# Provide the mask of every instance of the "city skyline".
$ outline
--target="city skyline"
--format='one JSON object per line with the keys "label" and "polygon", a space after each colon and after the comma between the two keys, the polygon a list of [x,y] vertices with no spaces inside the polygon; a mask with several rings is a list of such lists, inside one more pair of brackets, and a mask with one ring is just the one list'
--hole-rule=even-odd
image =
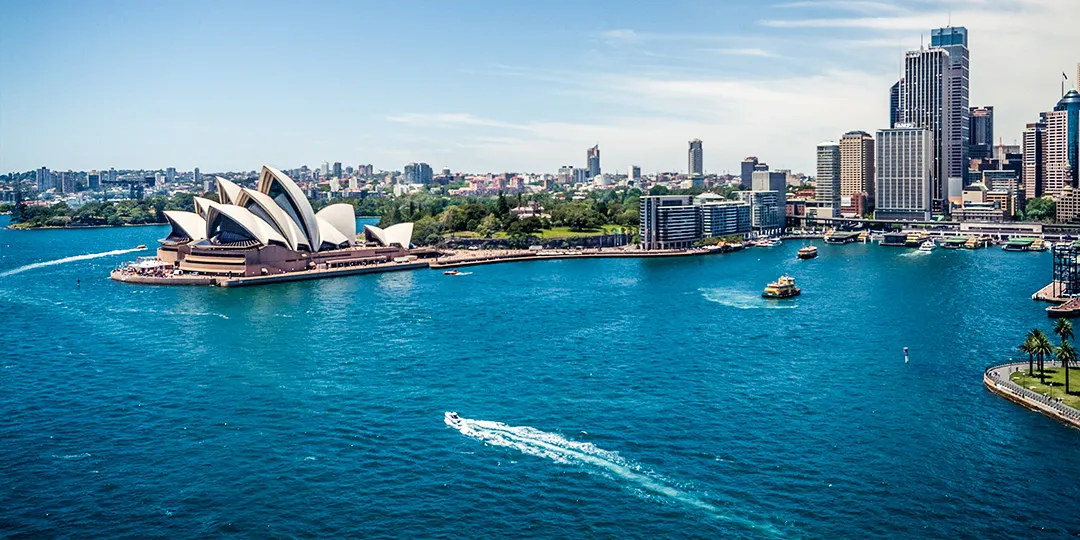
{"label": "city skyline", "polygon": [[[118,3],[92,6],[61,2],[7,6],[0,39],[5,93],[0,99],[0,173],[47,168],[87,170],[109,167],[239,170],[249,162],[314,164],[329,159],[393,169],[414,161],[457,170],[555,172],[561,164],[578,162],[581,149],[598,142],[612,171],[639,164],[644,171],[683,170],[686,139],[698,136],[711,147],[709,172],[737,174],[743,156],[755,155],[779,168],[814,171],[814,144],[851,130],[875,131],[888,125],[888,90],[897,77],[904,52],[929,43],[929,30],[951,22],[970,30],[972,104],[995,105],[995,135],[1009,143],[1019,142],[1025,123],[1058,97],[1060,76],[1076,67],[1080,39],[1065,22],[1080,17],[1080,4],[987,1],[982,3],[810,2],[733,3],[719,7],[692,2],[679,4],[696,17],[675,16],[673,7],[645,6],[628,9],[601,3],[570,19],[567,5],[555,3],[535,13],[496,12],[476,3],[455,11],[433,5],[422,15],[407,14],[419,26],[406,36],[382,23],[405,15],[398,6],[364,6],[327,2],[310,9],[252,4],[163,6],[138,11]],[[536,37],[511,39],[495,52],[483,30],[512,22]],[[357,20],[360,29],[318,32],[297,31],[330,20]],[[274,43],[251,30],[255,23],[283,28],[283,38]],[[117,25],[123,32],[86,34],[75,29]],[[74,79],[78,84],[24,85],[16,81]],[[997,68],[1010,55],[1025,55],[1025,63]],[[740,21],[717,31],[715,20]],[[448,44],[442,30],[460,30]]]}

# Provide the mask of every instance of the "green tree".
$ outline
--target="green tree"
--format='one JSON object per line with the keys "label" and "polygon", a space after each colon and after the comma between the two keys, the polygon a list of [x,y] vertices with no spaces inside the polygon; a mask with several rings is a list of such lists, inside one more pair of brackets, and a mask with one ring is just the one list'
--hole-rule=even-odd
{"label": "green tree", "polygon": [[1046,335],[1040,330],[1035,330],[1035,341],[1033,349],[1038,360],[1038,366],[1040,373],[1040,381],[1045,384],[1044,360],[1048,357],[1054,356],[1054,347]]}
{"label": "green tree", "polygon": [[1032,221],[1045,221],[1053,219],[1056,214],[1056,203],[1051,199],[1045,198],[1035,198],[1028,201],[1024,209],[1023,216],[1025,220]]}
{"label": "green tree", "polygon": [[1035,341],[1034,334],[1036,330],[1032,330],[1027,335],[1023,343],[1017,348],[1020,352],[1028,354],[1029,358],[1029,369],[1028,376],[1032,378],[1033,374],[1034,366]]}
{"label": "green tree", "polygon": [[1056,320],[1053,331],[1059,338],[1063,342],[1074,338],[1073,327],[1072,323],[1068,319],[1060,318]]}
{"label": "green tree", "polygon": [[490,238],[495,232],[498,232],[498,221],[494,214],[489,214],[483,218],[476,228],[476,232],[480,235],[486,238]]}
{"label": "green tree", "polygon": [[1055,350],[1055,354],[1058,360],[1060,361],[1065,372],[1065,390],[1066,394],[1070,393],[1070,386],[1069,377],[1070,363],[1076,362],[1077,355],[1075,350],[1069,341],[1063,340],[1060,346]]}

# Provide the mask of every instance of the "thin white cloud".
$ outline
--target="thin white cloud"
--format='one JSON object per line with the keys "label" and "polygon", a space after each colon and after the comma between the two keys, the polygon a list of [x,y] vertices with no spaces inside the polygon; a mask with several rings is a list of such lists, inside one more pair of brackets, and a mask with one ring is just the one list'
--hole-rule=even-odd
{"label": "thin white cloud", "polygon": [[445,127],[464,126],[473,127],[477,126],[503,128],[517,128],[518,126],[514,124],[488,119],[465,113],[437,113],[433,114],[419,113],[407,113],[405,114],[386,116],[387,120],[396,123],[414,125],[436,125]]}
{"label": "thin white cloud", "polygon": [[906,8],[893,3],[868,0],[807,0],[790,2],[775,5],[774,8],[791,9],[831,9],[848,11],[856,13],[899,14],[907,12]]}
{"label": "thin white cloud", "polygon": [[709,52],[723,55],[761,57],[766,58],[774,58],[779,56],[775,54],[760,48],[722,48],[718,49],[705,49]]}

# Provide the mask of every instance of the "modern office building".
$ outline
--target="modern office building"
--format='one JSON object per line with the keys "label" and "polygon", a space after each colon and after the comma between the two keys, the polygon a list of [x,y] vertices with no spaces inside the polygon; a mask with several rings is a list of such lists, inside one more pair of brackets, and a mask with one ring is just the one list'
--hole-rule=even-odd
{"label": "modern office building", "polygon": [[342,178],[342,162],[335,162],[333,165],[333,178]]}
{"label": "modern office building", "polygon": [[193,181],[196,186],[201,186],[203,181],[202,176],[199,167],[195,167],[193,173]]}
{"label": "modern office building", "polygon": [[902,105],[903,93],[903,81],[902,79],[893,84],[890,90],[890,106],[889,127],[891,128],[903,121]]}
{"label": "modern office building", "polygon": [[863,131],[851,131],[844,134],[840,141],[840,159],[841,163],[840,180],[840,214],[846,217],[859,217],[872,210],[875,196],[875,156],[873,136]]}
{"label": "modern office building", "polygon": [[740,185],[745,188],[752,186],[752,174],[759,162],[757,157],[751,156],[744,159],[741,163]]}
{"label": "modern office building", "polygon": [[879,219],[893,219],[930,220],[932,209],[932,180],[935,161],[933,157],[934,148],[931,130],[902,124],[898,127],[878,131],[876,141],[876,182],[875,217]]}
{"label": "modern office building", "polygon": [[166,169],[165,178],[165,182],[171,185],[175,183],[176,173],[176,167],[170,167]]}
{"label": "modern office building", "polygon": [[101,175],[97,170],[93,170],[88,173],[87,178],[87,188],[92,191],[96,191],[100,190],[101,184]]}
{"label": "modern office building", "polygon": [[699,210],[690,196],[641,196],[640,201],[640,247],[645,250],[684,249],[690,248],[699,237]]}
{"label": "modern office building", "polygon": [[970,138],[969,159],[977,159],[984,160],[993,158],[994,134],[994,108],[989,105],[984,107],[970,107],[970,126],[969,130]]}
{"label": "modern office building", "polygon": [[744,237],[748,236],[752,230],[751,205],[743,201],[717,200],[713,197],[698,196],[693,202],[699,207],[701,228],[700,236],[704,238],[711,237],[723,237],[740,235]]}
{"label": "modern office building", "polygon": [[1054,112],[1065,112],[1067,154],[1069,166],[1071,170],[1071,181],[1073,186],[1080,186],[1080,94],[1074,89],[1070,89],[1061,99],[1054,108]]}
{"label": "modern office building", "polygon": [[1045,146],[1045,152],[1043,160],[1044,180],[1044,194],[1055,198],[1062,194],[1063,190],[1074,187],[1069,147],[1069,116],[1066,110],[1054,110],[1046,113]]}
{"label": "modern office building", "polygon": [[[968,30],[964,27],[949,27],[931,29],[931,47],[944,49],[948,52],[950,66],[945,105],[950,112],[945,130],[947,144],[943,145],[943,150],[947,152],[946,163],[948,178],[955,179],[966,179],[968,170],[971,139],[970,128],[970,117],[971,113],[969,95],[970,65],[968,43]],[[950,193],[956,198],[961,193]]]}
{"label": "modern office building", "polygon": [[639,181],[641,178],[641,170],[640,166],[634,165],[628,166],[628,180],[633,181]]}
{"label": "modern office building", "polygon": [[[751,187],[753,191],[771,191],[776,192],[778,199],[777,205],[781,214],[785,213],[786,199],[786,183],[787,175],[783,172],[767,170],[767,165],[765,165],[765,170],[755,170],[752,175],[752,183]],[[758,168],[765,164],[758,163]],[[781,221],[779,226],[783,227],[783,221]]]}
{"label": "modern office building", "polygon": [[1025,198],[1029,200],[1043,196],[1045,189],[1045,176],[1044,163],[1046,144],[1046,114],[1042,113],[1039,121],[1028,124],[1023,132],[1022,147],[1023,158],[1022,173],[1022,182],[1024,186]]}
{"label": "modern office building", "polygon": [[601,174],[600,157],[600,151],[597,145],[587,150],[587,169],[589,178],[593,178],[597,177]]}
{"label": "modern office building", "polygon": [[116,183],[118,179],[117,172],[114,168],[110,168],[108,175],[108,178],[109,182],[114,184]]}
{"label": "modern office building", "polygon": [[818,144],[816,150],[817,167],[815,197],[818,203],[817,217],[839,217],[841,206],[841,154],[840,145],[831,141]]}
{"label": "modern office building", "polygon": [[948,53],[943,47],[906,52],[905,61],[903,123],[918,128],[929,130],[934,147],[931,180],[931,200],[935,208],[946,208],[944,202],[948,197],[948,179],[952,176],[963,177],[963,169],[957,168],[956,175],[950,174],[949,157],[957,152],[952,147],[958,142],[951,139],[949,128],[953,122],[953,110],[950,106],[950,87],[948,83],[953,77]]}
{"label": "modern office building", "polygon": [[750,206],[752,228],[764,234],[781,233],[786,223],[786,203],[781,206],[781,193],[776,191],[758,191],[738,191],[739,198]]}
{"label": "modern office building", "polygon": [[330,166],[328,162],[324,161],[321,165],[321,173],[320,177],[324,179],[328,177],[329,175],[330,170]]}
{"label": "modern office building", "polygon": [[688,162],[688,174],[691,176],[704,176],[702,140],[698,139],[694,139],[689,141]]}

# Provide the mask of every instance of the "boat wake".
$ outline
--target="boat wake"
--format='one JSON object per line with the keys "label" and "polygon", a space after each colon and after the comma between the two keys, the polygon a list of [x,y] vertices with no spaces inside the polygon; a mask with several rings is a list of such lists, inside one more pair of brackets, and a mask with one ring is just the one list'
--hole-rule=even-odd
{"label": "boat wake", "polygon": [[34,263],[25,265],[4,272],[0,272],[0,277],[5,277],[17,274],[34,269],[73,262],[129,253],[144,250],[140,248],[134,248],[132,249],[123,249],[91,254],[72,256],[66,257],[59,259]]}
{"label": "boat wake", "polygon": [[633,462],[622,458],[618,453],[602,449],[592,444],[569,440],[557,434],[546,432],[527,426],[512,426],[499,422],[461,418],[454,413],[446,412],[444,422],[466,436],[490,445],[511,448],[528,455],[545,458],[561,464],[581,466],[590,472],[596,472],[613,479],[627,482],[630,487],[662,496],[668,499],[707,513],[714,518],[750,529],[780,534],[772,525],[758,523],[724,514],[720,508],[693,495],[680,490]]}
{"label": "boat wake", "polygon": [[789,302],[766,301],[759,295],[750,294],[745,292],[726,289],[704,289],[698,289],[707,301],[738,309],[793,309],[797,307],[797,304]]}

